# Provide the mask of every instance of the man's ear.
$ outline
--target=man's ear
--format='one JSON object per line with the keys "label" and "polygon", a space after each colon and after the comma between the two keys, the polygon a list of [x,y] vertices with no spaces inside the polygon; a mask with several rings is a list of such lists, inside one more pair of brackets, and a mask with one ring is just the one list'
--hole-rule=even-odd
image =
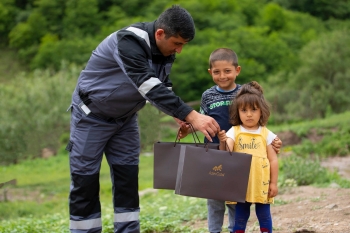
{"label": "man's ear", "polygon": [[155,33],[155,37],[157,41],[158,40],[162,39],[165,35],[165,33],[163,29],[157,29]]}
{"label": "man's ear", "polygon": [[212,72],[210,68],[207,70],[210,75],[212,74]]}

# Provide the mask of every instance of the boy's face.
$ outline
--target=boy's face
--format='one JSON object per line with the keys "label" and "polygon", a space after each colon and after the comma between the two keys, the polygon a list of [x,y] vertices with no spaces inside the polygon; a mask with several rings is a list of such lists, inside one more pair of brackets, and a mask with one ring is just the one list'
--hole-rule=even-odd
{"label": "boy's face", "polygon": [[233,90],[236,86],[235,81],[237,76],[239,75],[241,68],[240,66],[237,66],[237,68],[233,65],[231,61],[216,61],[212,63],[212,65],[211,69],[208,69],[209,74],[212,76],[213,80],[218,86],[220,88],[226,91]]}

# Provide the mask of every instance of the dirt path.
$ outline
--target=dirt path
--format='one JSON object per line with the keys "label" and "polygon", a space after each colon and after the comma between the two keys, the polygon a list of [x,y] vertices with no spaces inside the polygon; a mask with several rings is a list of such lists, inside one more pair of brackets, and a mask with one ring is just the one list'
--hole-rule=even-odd
{"label": "dirt path", "polygon": [[[350,233],[350,189],[335,188],[318,188],[310,186],[302,186],[286,190],[278,195],[275,200],[275,204],[271,206],[271,211],[273,219],[274,232],[283,233]],[[350,156],[338,158],[330,158],[322,162],[322,166],[327,167],[328,169],[338,171],[341,176],[350,180]],[[258,222],[253,209],[247,226],[246,232],[253,233],[259,233]],[[193,227],[193,229],[207,228],[207,221],[198,221]],[[227,232],[227,216],[225,216],[225,230],[222,232]]]}
{"label": "dirt path", "polygon": [[[276,197],[276,204],[271,206],[271,211],[273,219],[274,232],[285,233],[350,233],[350,189],[328,188],[318,188],[310,186],[303,186],[299,187],[296,187],[285,193],[281,194]],[[259,233],[258,221],[252,208],[250,220],[248,222],[246,232]],[[199,221],[193,227],[193,229],[207,228],[207,221]],[[225,221],[224,226],[227,227],[227,216],[225,216]],[[227,232],[226,228],[223,232]]]}

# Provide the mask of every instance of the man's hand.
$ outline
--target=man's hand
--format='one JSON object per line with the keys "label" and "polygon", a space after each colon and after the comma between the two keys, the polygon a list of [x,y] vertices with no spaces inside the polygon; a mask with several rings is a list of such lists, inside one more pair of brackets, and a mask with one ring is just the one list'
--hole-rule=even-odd
{"label": "man's hand", "polygon": [[280,150],[282,146],[282,142],[277,136],[272,142],[271,144],[273,149],[275,150],[276,154],[279,154]]}
{"label": "man's hand", "polygon": [[218,123],[211,117],[204,115],[201,114],[193,110],[188,114],[186,118],[185,117],[186,122],[191,123],[195,130],[201,131],[210,142],[212,142],[212,138],[210,137],[214,137],[220,130],[220,127]]}

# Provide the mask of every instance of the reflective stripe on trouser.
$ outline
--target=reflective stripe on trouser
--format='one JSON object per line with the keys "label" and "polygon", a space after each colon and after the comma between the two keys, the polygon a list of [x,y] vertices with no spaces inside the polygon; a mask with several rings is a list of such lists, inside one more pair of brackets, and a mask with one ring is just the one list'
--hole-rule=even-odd
{"label": "reflective stripe on trouser", "polygon": [[139,232],[139,222],[138,218],[139,210],[138,183],[138,168],[140,147],[139,134],[137,122],[137,115],[135,115],[125,122],[122,120],[113,122],[109,122],[90,116],[86,116],[79,110],[77,106],[73,105],[71,121],[70,154],[71,183],[69,203],[70,211],[70,228],[73,233],[102,232],[101,210],[99,198],[99,174],[103,153],[105,153],[108,162],[110,166],[111,175],[113,186],[113,197],[115,215],[124,213],[121,224],[115,224],[115,232],[121,233]]}

